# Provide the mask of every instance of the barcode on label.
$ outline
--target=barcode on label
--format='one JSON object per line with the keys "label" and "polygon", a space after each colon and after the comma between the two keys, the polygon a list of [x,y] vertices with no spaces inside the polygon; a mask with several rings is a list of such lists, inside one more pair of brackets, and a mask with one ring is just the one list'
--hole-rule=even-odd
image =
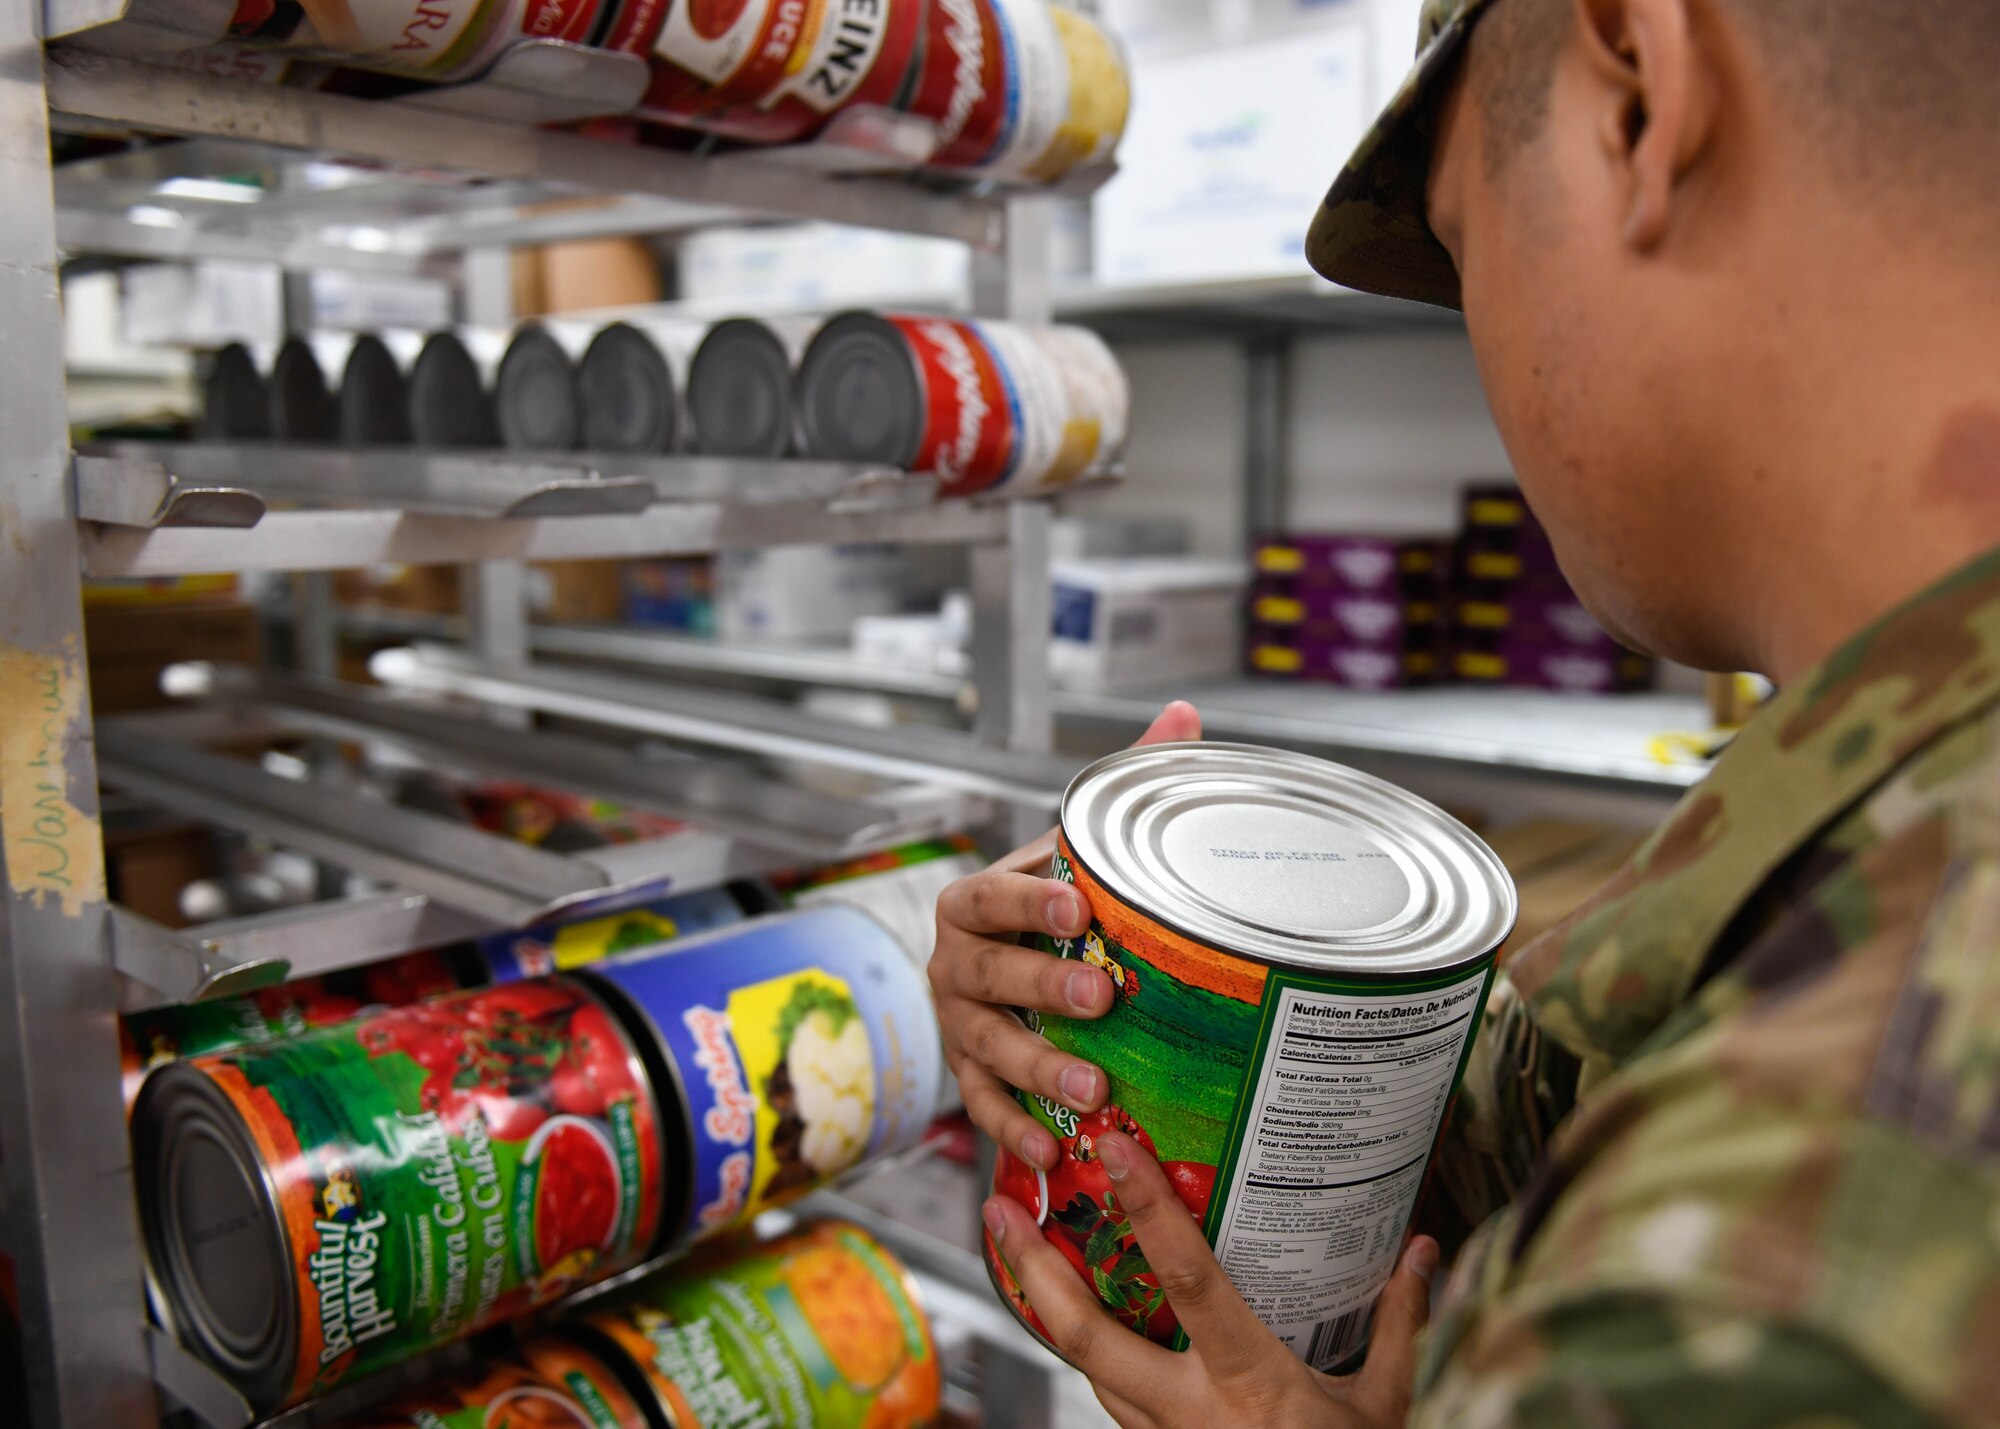
{"label": "barcode on label", "polygon": [[1324,1322],[1314,1328],[1304,1362],[1316,1369],[1329,1369],[1343,1361],[1359,1347],[1364,1339],[1371,1306],[1364,1304],[1330,1321]]}

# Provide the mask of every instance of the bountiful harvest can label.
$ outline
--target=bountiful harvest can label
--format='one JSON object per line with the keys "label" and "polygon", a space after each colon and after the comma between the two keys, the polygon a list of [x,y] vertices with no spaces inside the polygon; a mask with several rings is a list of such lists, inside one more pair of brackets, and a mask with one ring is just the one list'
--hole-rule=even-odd
{"label": "bountiful harvest can label", "polygon": [[657,1241],[665,1196],[660,1115],[634,1044],[609,1010],[581,984],[557,978],[441,998],[282,1041],[178,1063],[149,1078],[133,1117],[149,1248],[182,1337],[230,1371],[260,1410],[291,1402],[497,1322],[641,1261]]}
{"label": "bountiful harvest can label", "polygon": [[[1130,762],[1111,766],[1108,792],[1088,786],[1099,765],[1072,785],[1052,874],[1082,892],[1094,917],[1082,938],[1040,941],[1045,951],[1102,968],[1114,987],[1112,1010],[1094,1022],[1031,1016],[1030,1026],[1053,1044],[1106,1070],[1110,1103],[1092,1114],[1023,1093],[1023,1105],[1059,1139],[1059,1162],[1047,1174],[1002,1150],[994,1188],[1019,1200],[1119,1320],[1155,1341],[1180,1349],[1188,1342],[1120,1206],[1095,1144],[1108,1130],[1128,1133],[1157,1158],[1244,1299],[1296,1354],[1319,1369],[1349,1361],[1365,1342],[1369,1313],[1399,1254],[1493,974],[1493,952],[1513,919],[1511,888],[1481,844],[1430,806],[1422,824],[1380,793],[1389,787],[1321,762],[1223,746],[1185,746],[1188,776],[1176,779],[1171,755],[1134,774]],[[1256,957],[1193,935],[1195,897],[1234,907],[1291,937],[1316,925],[1351,942],[1332,957],[1260,947]],[[1044,1330],[989,1238],[989,1267],[1008,1302],[1046,1342]],[[1106,851],[1104,839],[1148,828],[1157,862]],[[1267,779],[1266,794],[1234,809],[1218,802],[1253,778]],[[1092,843],[1088,864],[1072,841]]]}

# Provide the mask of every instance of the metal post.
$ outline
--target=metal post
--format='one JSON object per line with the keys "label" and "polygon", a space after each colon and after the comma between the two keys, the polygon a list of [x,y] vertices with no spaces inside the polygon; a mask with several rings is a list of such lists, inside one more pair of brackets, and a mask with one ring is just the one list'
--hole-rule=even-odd
{"label": "metal post", "polygon": [[20,1297],[31,1423],[41,1429],[151,1424],[158,1418],[146,1346],[141,1261],[120,1085],[116,1001],[80,597],[80,545],[71,502],[50,149],[36,4],[7,0],[0,4],[0,322],[0,433],[0,705],[0,1025],[0,1245],[13,1257]]}
{"label": "metal post", "polygon": [[1288,436],[1293,346],[1289,337],[1272,336],[1253,339],[1246,346],[1244,494],[1243,516],[1245,541],[1284,529],[1289,519],[1290,467]]}
{"label": "metal post", "polygon": [[[522,664],[528,659],[527,578],[524,564],[511,561],[471,564],[460,567],[461,604],[469,624],[469,645],[484,658],[509,664]],[[494,247],[467,249],[462,256],[458,297],[461,319],[470,326],[504,328],[513,321],[512,256],[510,249]],[[518,723],[519,715],[495,711],[495,719]]]}

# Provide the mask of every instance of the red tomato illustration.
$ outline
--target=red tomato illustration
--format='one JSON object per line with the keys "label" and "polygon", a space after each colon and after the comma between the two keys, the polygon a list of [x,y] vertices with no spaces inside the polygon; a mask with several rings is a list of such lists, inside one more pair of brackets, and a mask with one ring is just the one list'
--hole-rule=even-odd
{"label": "red tomato illustration", "polygon": [[606,1245],[615,1231],[620,1197],[620,1179],[615,1159],[604,1137],[587,1123],[577,1119],[563,1118],[548,1124],[536,1153],[541,1161],[534,1209],[535,1243],[538,1262],[546,1272],[577,1252],[596,1252]]}
{"label": "red tomato illustration", "polygon": [[1160,1163],[1177,1194],[1193,1216],[1198,1219],[1204,1216],[1211,1201],[1217,1167],[1202,1163],[1182,1161],[1168,1161]]}
{"label": "red tomato illustration", "polygon": [[687,16],[692,27],[699,36],[706,40],[715,40],[726,34],[746,10],[749,0],[687,0]]}

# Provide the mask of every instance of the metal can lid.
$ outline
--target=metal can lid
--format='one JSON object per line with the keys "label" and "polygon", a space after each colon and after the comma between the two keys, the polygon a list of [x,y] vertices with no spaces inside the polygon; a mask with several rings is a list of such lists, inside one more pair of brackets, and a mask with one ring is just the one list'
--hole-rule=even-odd
{"label": "metal can lid", "polygon": [[334,405],[321,367],[310,345],[296,336],[284,341],[275,357],[270,378],[270,427],[273,438],[283,441],[320,442],[332,439],[335,425]]}
{"label": "metal can lid", "polygon": [[357,338],[345,363],[337,406],[338,438],[347,445],[407,445],[411,440],[407,383],[394,356],[378,337],[368,333]]}
{"label": "metal can lid", "polygon": [[643,332],[627,323],[611,323],[596,335],[585,352],[578,369],[577,384],[584,447],[591,451],[657,453],[674,450],[679,434],[678,400],[672,371],[657,345]]}
{"label": "metal can lid", "polygon": [[495,417],[503,443],[511,448],[539,451],[567,451],[577,446],[580,430],[577,373],[561,343],[538,324],[521,327],[508,346],[499,367],[494,392]]}
{"label": "metal can lid", "polygon": [[889,320],[869,313],[848,313],[830,320],[813,339],[800,364],[795,399],[798,443],[803,454],[827,460],[881,463],[907,469],[916,463],[926,424],[926,393],[920,366],[905,334]]}
{"label": "metal can lid", "polygon": [[270,399],[267,385],[247,347],[241,343],[231,343],[213,355],[203,385],[202,433],[207,440],[224,441],[268,438],[270,434]]}
{"label": "metal can lid", "polygon": [[1065,794],[1060,821],[1075,859],[1103,886],[1142,913],[1198,941],[1266,963],[1362,977],[1399,977],[1460,967],[1494,952],[1513,926],[1518,902],[1511,879],[1495,854],[1470,830],[1437,807],[1384,780],[1311,756],[1253,746],[1196,742],[1137,747],[1103,759],[1078,775]]}
{"label": "metal can lid", "polygon": [[252,1138],[230,1098],[198,1068],[184,1063],[161,1068],[148,1078],[133,1111],[135,1172],[149,1256],[183,1342],[223,1370],[261,1413],[276,1407],[284,1398],[293,1368],[297,1331],[293,1264],[277,1199]]}
{"label": "metal can lid", "polygon": [[490,402],[473,356],[454,333],[434,333],[425,343],[412,367],[408,387],[410,422],[415,442],[426,447],[491,448],[499,443]]}
{"label": "metal can lid", "polygon": [[696,443],[703,452],[724,457],[783,457],[791,446],[793,368],[783,342],[764,322],[736,317],[719,323],[710,330],[693,356],[687,383],[687,403]]}

